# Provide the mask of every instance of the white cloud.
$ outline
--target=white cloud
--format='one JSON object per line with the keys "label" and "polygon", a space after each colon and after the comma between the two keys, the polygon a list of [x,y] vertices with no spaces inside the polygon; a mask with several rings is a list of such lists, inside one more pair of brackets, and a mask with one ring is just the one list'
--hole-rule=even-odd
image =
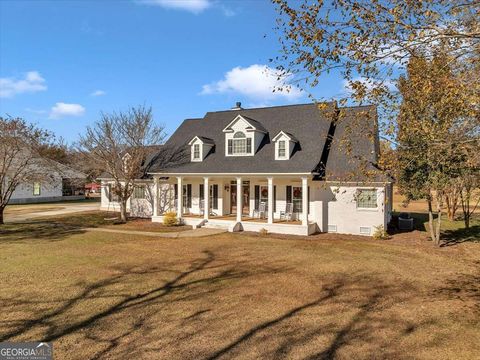
{"label": "white cloud", "polygon": [[301,90],[296,87],[291,85],[292,75],[290,74],[281,75],[278,71],[265,65],[254,64],[248,67],[236,67],[226,73],[223,79],[203,86],[200,94],[207,95],[205,94],[225,93],[232,92],[241,94],[260,102],[281,98],[289,100],[293,100],[302,96]]}
{"label": "white cloud", "polygon": [[191,12],[195,14],[201,13],[203,11],[212,6],[212,2],[209,0],[140,0],[137,2],[150,5],[158,6],[169,9],[183,10]]}
{"label": "white cloud", "polygon": [[9,98],[22,93],[30,93],[47,90],[47,86],[45,84],[45,79],[41,76],[39,72],[35,71],[28,71],[23,79],[9,78],[0,78],[0,97],[5,98]]}
{"label": "white cloud", "polygon": [[94,91],[89,95],[94,96],[101,96],[106,95],[106,92],[102,90],[96,90]]}
{"label": "white cloud", "polygon": [[68,116],[80,116],[84,114],[85,112],[85,108],[79,104],[70,104],[61,102],[57,102],[51,109],[50,113],[49,118],[53,119],[57,119]]}

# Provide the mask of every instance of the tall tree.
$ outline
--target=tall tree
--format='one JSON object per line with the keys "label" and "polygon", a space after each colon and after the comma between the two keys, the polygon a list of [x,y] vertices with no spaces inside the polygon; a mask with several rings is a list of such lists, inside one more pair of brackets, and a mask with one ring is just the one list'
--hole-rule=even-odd
{"label": "tall tree", "polygon": [[[323,76],[331,72],[339,73],[343,77],[347,92],[337,95],[340,105],[350,101],[374,103],[378,107],[380,136],[391,141],[396,136],[397,126],[396,122],[401,99],[396,87],[396,80],[404,71],[409,58],[412,54],[421,53],[427,56],[441,43],[445,44],[454,58],[475,64],[480,53],[480,2],[476,0],[422,0],[418,1],[390,0],[272,0],[278,12],[277,28],[282,52],[272,60],[276,64],[279,71],[289,75],[297,85],[307,90],[321,82]],[[345,148],[348,152],[348,139],[344,138]],[[479,78],[471,83],[478,87]],[[358,117],[358,122],[364,121],[362,117]]]}
{"label": "tall tree", "polygon": [[[281,54],[272,60],[279,70],[289,75],[300,87],[316,86],[327,73],[335,72],[341,75],[348,91],[340,95],[340,105],[350,101],[374,103],[378,108],[380,137],[393,143],[398,137],[405,160],[407,151],[412,155],[408,162],[385,163],[385,158],[376,165],[410,182],[410,198],[421,197],[430,199],[432,224],[434,211],[432,201],[437,198],[437,210],[443,207],[445,185],[461,170],[454,163],[475,173],[479,168],[473,165],[471,148],[478,147],[479,129],[480,69],[480,2],[476,0],[425,0],[415,1],[393,0],[272,0],[278,11],[277,28],[282,49]],[[424,67],[430,74],[422,74],[416,70],[415,79],[404,77],[402,91],[398,91],[398,77],[406,72],[407,63],[410,70]],[[437,67],[427,62],[439,63],[438,48],[450,60]],[[433,241],[439,241],[440,226],[430,231]],[[344,151],[348,154],[351,147],[347,139],[343,139]],[[416,82],[426,93],[415,92],[412,82]],[[448,82],[448,91],[441,91],[442,81]],[[436,72],[440,76],[438,81],[431,77]],[[413,120],[399,123],[403,117]],[[416,100],[419,106],[417,110],[412,106]],[[452,101],[452,106],[446,105],[445,100]],[[365,121],[359,116],[357,122]],[[410,97],[406,102],[404,96]]]}
{"label": "tall tree", "polygon": [[271,0],[277,5],[278,17],[277,23],[282,47],[282,54],[275,59],[279,62],[280,70],[300,75],[300,79],[315,86],[324,74],[334,70],[339,70],[353,90],[357,99],[368,97],[378,98],[378,96],[389,92],[387,80],[401,64],[405,66],[411,53],[434,47],[440,42],[446,42],[454,50],[457,57],[467,57],[472,53],[478,53],[480,44],[480,2],[476,0],[422,0],[416,1],[394,0],[305,0],[298,1],[280,0]]}
{"label": "tall tree", "polygon": [[112,194],[118,198],[120,205],[120,218],[123,222],[127,221],[127,202],[133,192],[135,183],[143,175],[145,159],[151,150],[150,146],[161,144],[165,137],[164,127],[154,124],[151,108],[139,106],[124,112],[102,113],[100,119],[86,129],[86,133],[80,137],[78,148],[91,163],[113,180]]}
{"label": "tall tree", "polygon": [[45,148],[53,145],[54,137],[51,133],[28,123],[23,118],[0,117],[0,224],[4,224],[4,211],[13,193],[20,184],[48,180],[52,175],[52,169],[55,164],[50,163],[41,150]]}
{"label": "tall tree", "polygon": [[412,56],[409,61],[406,76],[400,78],[399,85],[402,101],[398,122],[398,155],[399,187],[407,200],[418,199],[425,199],[428,204],[430,236],[435,244],[440,244],[440,237],[442,214],[445,198],[454,180],[459,178],[464,170],[471,168],[472,160],[476,157],[473,144],[479,144],[480,125],[478,121],[478,100],[462,80],[461,73],[457,71],[457,60],[440,49],[430,60],[422,56]]}

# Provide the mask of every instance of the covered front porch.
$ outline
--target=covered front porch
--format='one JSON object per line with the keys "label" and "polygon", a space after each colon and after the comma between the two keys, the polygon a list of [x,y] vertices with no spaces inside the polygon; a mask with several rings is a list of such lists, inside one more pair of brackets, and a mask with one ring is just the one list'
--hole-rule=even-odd
{"label": "covered front porch", "polygon": [[[175,211],[179,220],[183,223],[195,227],[220,227],[233,231],[258,231],[264,229],[270,232],[290,234],[307,235],[317,231],[316,223],[310,214],[310,192],[309,183],[311,179],[307,176],[205,176],[183,175],[185,176],[154,177],[155,191],[152,221],[163,221],[163,213],[167,211]],[[165,201],[165,191],[171,192]]]}

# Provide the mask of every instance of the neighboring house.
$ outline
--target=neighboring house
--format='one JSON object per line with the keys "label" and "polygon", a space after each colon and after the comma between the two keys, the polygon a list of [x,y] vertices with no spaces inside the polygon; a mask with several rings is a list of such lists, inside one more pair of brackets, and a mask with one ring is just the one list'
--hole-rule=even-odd
{"label": "neighboring house", "polygon": [[[43,180],[32,181],[27,183],[20,183],[13,193],[8,204],[16,204],[35,203],[61,201],[85,199],[84,184],[86,180],[86,175],[67,166],[50,160],[51,168],[48,168],[48,176]],[[41,166],[47,166],[43,162]],[[43,170],[41,171],[47,173],[47,171]]]}
{"label": "neighboring house", "polygon": [[84,188],[86,193],[92,194],[96,194],[101,192],[101,184],[95,183],[87,183],[89,184],[85,184]]}
{"label": "neighboring house", "polygon": [[[142,175],[138,180],[131,198],[127,201],[127,209],[132,216],[148,218],[153,215],[153,203],[154,205],[153,191],[154,187],[153,176],[148,173],[150,166],[158,159],[157,155],[163,147],[162,145],[153,145],[148,148],[146,159],[144,161],[144,165],[141,170]],[[112,190],[114,182],[107,173],[103,173],[98,179],[101,180],[101,210],[116,212],[120,211],[120,204],[117,197]],[[128,161],[129,155],[127,151],[122,157],[123,161]]]}
{"label": "neighboring house", "polygon": [[[233,110],[209,112],[203,118],[185,120],[164,146],[186,148],[187,160],[167,168],[157,165],[153,153],[148,164],[148,179],[139,181],[129,205],[131,214],[151,217],[153,222],[161,222],[165,211],[175,211],[183,223],[198,227],[219,227],[235,231],[257,231],[264,229],[276,233],[306,235],[318,232],[331,232],[366,235],[372,235],[375,226],[382,225],[386,228],[391,216],[392,204],[392,183],[375,169],[379,149],[375,106],[337,108],[336,103],[328,103],[320,110],[317,104],[292,105],[250,109],[243,109],[238,102]],[[102,209],[118,209],[118,205],[108,192],[109,180],[102,181]],[[347,154],[342,145],[345,139],[350,139],[351,151]]]}

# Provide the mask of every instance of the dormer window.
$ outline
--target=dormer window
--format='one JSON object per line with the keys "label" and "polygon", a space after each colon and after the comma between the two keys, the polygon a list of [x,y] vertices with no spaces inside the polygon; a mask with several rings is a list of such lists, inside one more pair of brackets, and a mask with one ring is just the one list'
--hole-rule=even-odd
{"label": "dormer window", "polygon": [[201,136],[196,136],[188,143],[191,147],[191,162],[200,162],[204,160],[212,150],[214,146],[214,142],[212,139]]}
{"label": "dormer window", "polygon": [[122,168],[124,173],[128,173],[131,170],[129,164],[130,166],[130,161],[132,157],[129,153],[126,153],[122,158],[122,162],[123,164]]}
{"label": "dormer window", "polygon": [[253,156],[257,150],[267,132],[263,126],[257,121],[242,115],[238,115],[222,130],[225,134],[225,156]]}
{"label": "dormer window", "polygon": [[292,156],[294,152],[295,146],[299,141],[291,134],[283,131],[280,131],[272,140],[275,145],[275,160],[289,160],[291,156]]}
{"label": "dormer window", "polygon": [[240,131],[234,132],[233,139],[228,139],[228,155],[248,155],[252,153],[251,144],[251,138],[246,136],[244,132]]}
{"label": "dormer window", "polygon": [[193,147],[193,159],[198,160],[200,159],[200,144],[194,144]]}
{"label": "dormer window", "polygon": [[280,140],[278,143],[278,158],[285,158],[286,156],[286,141],[284,140]]}

